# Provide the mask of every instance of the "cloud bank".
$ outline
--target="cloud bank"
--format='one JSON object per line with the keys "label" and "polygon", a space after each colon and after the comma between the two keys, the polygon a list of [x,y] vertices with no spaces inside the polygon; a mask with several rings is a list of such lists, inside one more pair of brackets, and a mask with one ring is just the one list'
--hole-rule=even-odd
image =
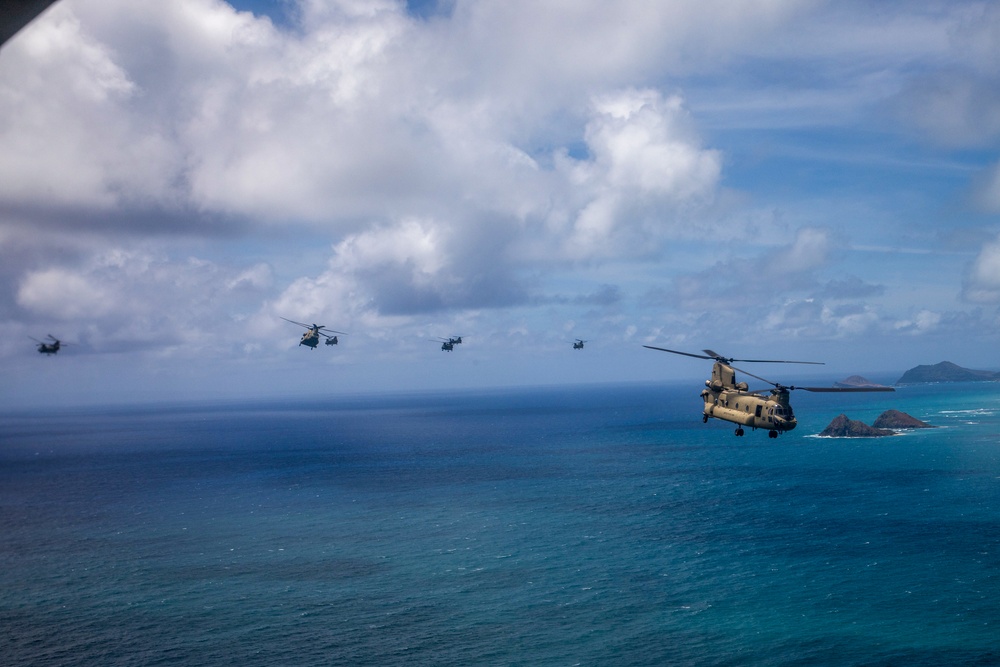
{"label": "cloud bank", "polygon": [[[277,315],[306,320],[329,318],[377,338],[442,320],[496,329],[578,327],[583,307],[610,338],[652,338],[679,328],[696,340],[737,319],[747,331],[815,340],[948,326],[961,300],[977,308],[999,302],[995,247],[962,246],[948,256],[936,252],[933,217],[912,221],[923,195],[993,238],[1000,195],[995,153],[1000,141],[997,40],[1000,10],[987,2],[909,3],[875,17],[869,4],[786,0],[684,3],[442,1],[417,13],[394,0],[298,0],[277,22],[218,0],[62,0],[0,51],[0,275],[7,289],[0,297],[4,327],[19,334],[56,320],[99,348],[124,339],[239,356],[247,347],[220,346],[212,328],[218,322],[243,323],[256,351],[277,335]],[[912,265],[865,262],[859,247],[917,244],[951,277],[926,290],[930,304],[906,293],[909,282],[931,283]],[[920,189],[912,175],[949,184],[951,191]],[[879,154],[876,170],[865,137],[877,137]]]}

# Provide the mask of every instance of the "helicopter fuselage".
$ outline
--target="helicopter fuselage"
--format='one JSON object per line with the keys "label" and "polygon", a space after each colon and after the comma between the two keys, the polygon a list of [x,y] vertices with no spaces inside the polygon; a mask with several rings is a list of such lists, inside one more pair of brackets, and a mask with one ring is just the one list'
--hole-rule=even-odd
{"label": "helicopter fuselage", "polygon": [[58,353],[61,347],[61,341],[50,334],[46,338],[52,342],[48,342],[32,337],[28,336],[37,343],[37,352],[48,356]]}
{"label": "helicopter fuselage", "polygon": [[310,330],[302,335],[299,345],[305,345],[314,349],[317,347],[319,340],[319,333],[315,330]]}
{"label": "helicopter fuselage", "polygon": [[767,396],[754,392],[749,392],[747,384],[743,382],[736,383],[734,369],[717,361],[713,367],[712,379],[706,381],[706,388],[700,393],[704,403],[704,414],[703,421],[713,418],[737,424],[736,435],[743,435],[743,427],[768,429],[770,438],[776,437],[779,433],[793,430],[798,425],[788,400],[789,393],[780,389],[773,391]]}

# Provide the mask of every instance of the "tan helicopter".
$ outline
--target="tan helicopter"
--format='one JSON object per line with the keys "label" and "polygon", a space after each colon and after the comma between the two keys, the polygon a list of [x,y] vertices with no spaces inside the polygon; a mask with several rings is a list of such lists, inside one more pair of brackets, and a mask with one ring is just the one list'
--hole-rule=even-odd
{"label": "tan helicopter", "polygon": [[[314,324],[310,325],[294,321],[281,317],[285,321],[301,326],[307,329],[300,339],[299,345],[305,345],[313,349],[317,347],[321,336],[325,338],[325,345],[338,345],[338,335],[332,335],[322,331],[328,328],[324,325],[318,325]],[[330,330],[332,334],[347,335],[346,333],[337,331]]]}
{"label": "tan helicopter", "polygon": [[[704,355],[690,353],[645,345],[645,348],[698,358],[714,360],[711,380],[706,380],[706,388],[700,394],[704,402],[703,423],[711,417],[736,424],[735,436],[744,436],[744,425],[753,429],[766,428],[770,438],[776,438],[781,433],[794,429],[797,424],[789,399],[789,392],[796,389],[814,392],[853,392],[894,391],[893,387],[806,387],[786,386],[773,382],[732,366],[732,362],[751,363],[789,363],[823,365],[822,362],[813,362],[778,360],[738,359],[724,357],[711,350],[703,350]],[[736,382],[736,370],[773,386],[770,390],[750,391],[746,382]]]}

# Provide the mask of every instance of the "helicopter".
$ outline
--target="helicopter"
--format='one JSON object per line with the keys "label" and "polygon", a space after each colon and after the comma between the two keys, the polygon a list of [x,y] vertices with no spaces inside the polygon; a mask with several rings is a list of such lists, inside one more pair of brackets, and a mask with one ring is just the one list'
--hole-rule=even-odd
{"label": "helicopter", "polygon": [[[708,349],[703,350],[704,354],[697,354],[644,345],[645,348],[698,358],[714,360],[711,379],[705,381],[706,387],[700,394],[704,402],[703,423],[711,417],[736,424],[735,436],[743,436],[745,432],[743,426],[748,426],[752,429],[767,428],[769,438],[777,438],[779,434],[793,429],[798,425],[788,398],[790,391],[797,389],[813,392],[853,392],[894,391],[893,387],[807,387],[785,386],[731,366],[732,362],[753,363],[790,363],[824,365],[820,362],[728,358]],[[750,391],[746,382],[736,382],[736,370],[773,386],[768,390]]]}
{"label": "helicopter", "polygon": [[450,338],[446,339],[442,338],[432,339],[436,342],[441,342],[441,351],[453,351],[455,345],[461,343],[461,339]]}
{"label": "helicopter", "polygon": [[573,343],[573,349],[583,349],[584,347],[584,343],[587,341],[580,339],[576,339],[576,342]]}
{"label": "helicopter", "polygon": [[455,345],[462,344],[462,336],[451,336],[448,338],[437,338],[432,340],[436,342],[441,342],[441,351],[453,351]]}
{"label": "helicopter", "polygon": [[50,334],[46,338],[51,339],[51,343],[42,341],[38,339],[29,336],[32,340],[36,341],[38,353],[49,355],[57,354],[63,344],[59,339],[57,339]]}
{"label": "helicopter", "polygon": [[[337,345],[339,341],[337,335],[331,335],[321,330],[328,328],[324,325],[318,325],[314,324],[310,325],[280,317],[286,321],[303,327],[308,330],[302,336],[299,345],[305,345],[313,349],[317,347],[321,336],[325,338],[325,345]],[[330,330],[333,334],[348,335],[344,332]]]}

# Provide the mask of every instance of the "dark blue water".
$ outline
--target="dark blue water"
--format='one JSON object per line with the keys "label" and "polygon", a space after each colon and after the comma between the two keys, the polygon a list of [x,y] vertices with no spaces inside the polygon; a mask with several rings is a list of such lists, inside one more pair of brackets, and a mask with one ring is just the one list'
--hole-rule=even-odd
{"label": "dark blue water", "polygon": [[[246,404],[4,414],[0,421],[0,657],[8,665],[817,665],[1000,664],[1000,384],[915,386],[891,394],[794,396],[801,427],[772,441],[763,430],[736,439],[726,423],[701,423],[698,387],[644,386],[547,389]],[[890,406],[942,427],[890,438],[845,441],[814,437],[839,412],[868,422]]]}

